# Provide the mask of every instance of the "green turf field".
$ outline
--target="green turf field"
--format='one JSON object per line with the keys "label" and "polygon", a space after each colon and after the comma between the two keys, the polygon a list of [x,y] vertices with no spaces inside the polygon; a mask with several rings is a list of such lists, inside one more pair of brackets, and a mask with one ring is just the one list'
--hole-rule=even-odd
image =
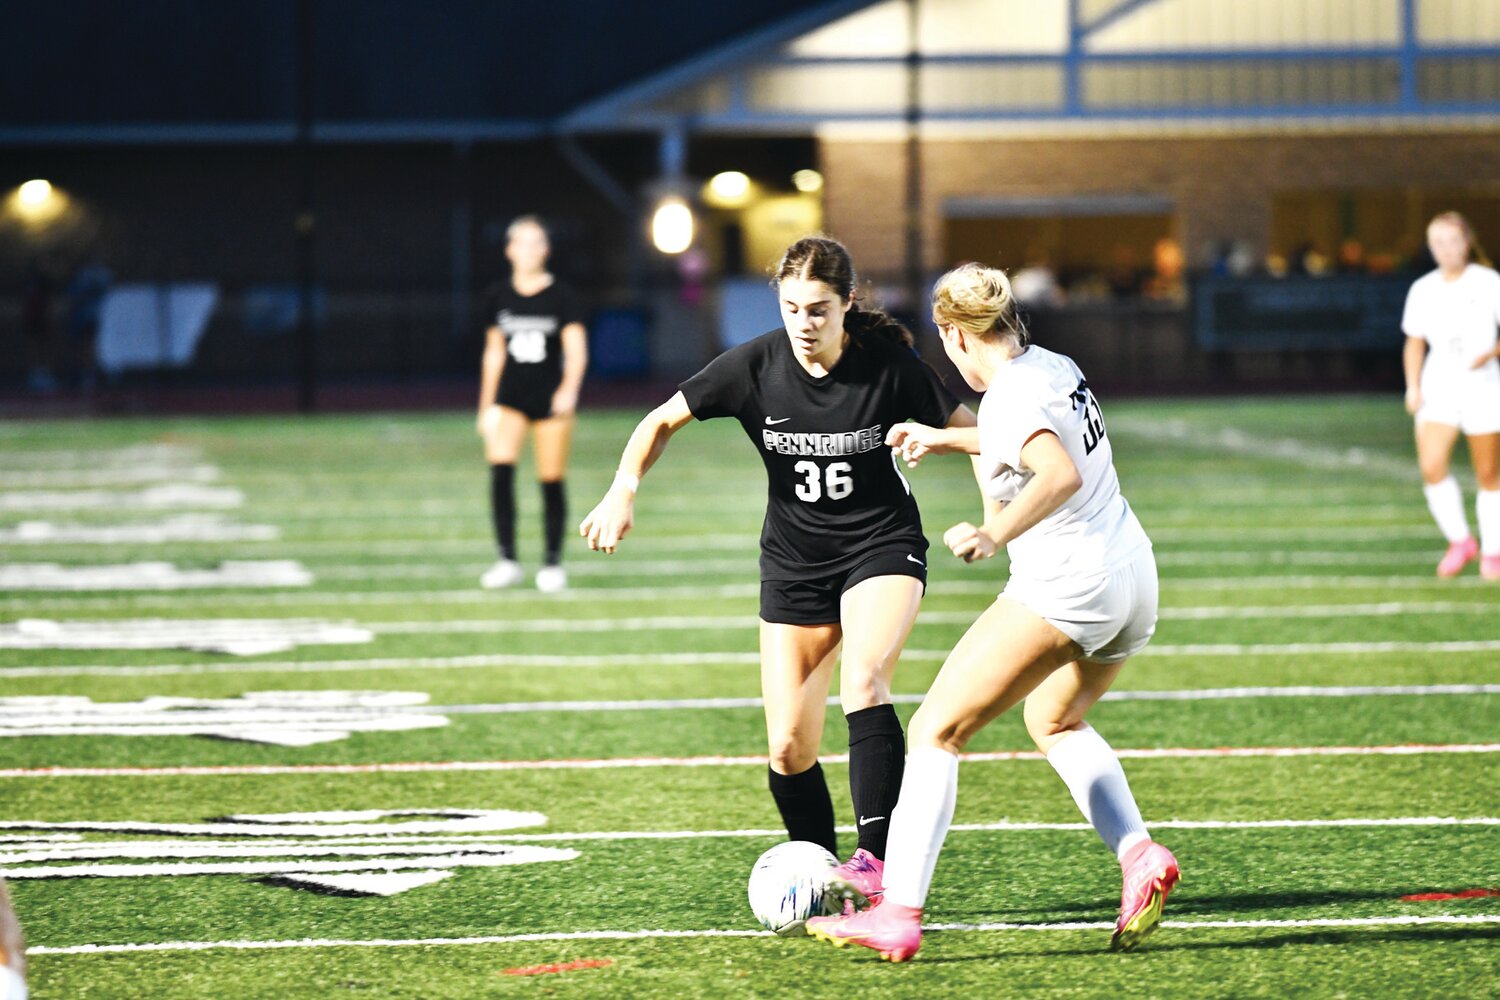
{"label": "green turf field", "polygon": [[[1155,543],[1164,584],[1158,636],[1090,719],[1121,752],[1147,821],[1183,864],[1164,929],[1136,954],[1108,952],[1119,871],[1046,764],[1033,756],[1018,716],[1005,716],[974,742],[929,908],[934,930],[910,965],[757,933],[743,894],[752,860],[780,839],[765,781],[755,659],[756,551],[764,473],[737,425],[723,421],[684,429],[642,490],[636,531],[612,559],[572,547],[569,593],[481,592],[476,579],[491,560],[484,468],[468,414],[31,423],[0,425],[0,553],[10,584],[0,603],[0,697],[75,701],[0,702],[0,861],[30,939],[35,997],[891,996],[1460,997],[1500,995],[1500,895],[1403,900],[1500,886],[1500,585],[1432,577],[1442,546],[1423,503],[1397,399],[1104,403],[1124,489]],[[934,548],[929,594],[895,684],[907,718],[959,634],[1004,583],[1004,560],[964,567]],[[338,625],[337,641],[241,655],[181,648],[42,648],[79,622],[116,638],[186,620],[199,640],[224,619]],[[24,575],[147,560],[190,575],[234,561],[294,560],[315,578],[310,586],[121,588],[74,578],[77,589],[24,589]],[[585,412],[570,484],[575,522],[609,482],[633,414]],[[966,462],[935,458],[910,475],[932,538],[979,507]],[[100,531],[177,524],[189,514],[215,529],[261,527],[228,539],[164,541]],[[539,498],[524,467],[520,480],[522,557],[540,553]],[[850,822],[842,761],[827,764],[841,822]],[[392,895],[358,894],[346,880],[372,868]],[[824,752],[842,754],[845,726],[832,711]],[[507,972],[586,960],[609,964],[524,976]],[[147,493],[181,482],[218,493]]]}

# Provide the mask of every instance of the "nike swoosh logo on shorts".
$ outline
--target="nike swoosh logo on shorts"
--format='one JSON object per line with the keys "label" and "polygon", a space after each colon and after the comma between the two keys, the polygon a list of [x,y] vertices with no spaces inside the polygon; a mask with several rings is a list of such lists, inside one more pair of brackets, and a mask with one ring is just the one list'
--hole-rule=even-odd
{"label": "nike swoosh logo on shorts", "polygon": [[876,821],[887,818],[884,816],[876,816],[874,817],[860,817],[858,825],[863,826]]}
{"label": "nike swoosh logo on shorts", "polygon": [[765,419],[765,423],[772,426],[788,421],[792,418],[787,418],[773,419],[768,416]]}
{"label": "nike swoosh logo on shorts", "polygon": [[925,569],[925,563],[915,557],[915,556],[908,554],[906,558],[920,566],[923,566]]}

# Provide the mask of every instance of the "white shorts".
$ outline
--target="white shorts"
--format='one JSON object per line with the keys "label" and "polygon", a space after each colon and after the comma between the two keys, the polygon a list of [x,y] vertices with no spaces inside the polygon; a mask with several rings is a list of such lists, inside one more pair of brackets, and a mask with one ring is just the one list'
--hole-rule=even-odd
{"label": "white shorts", "polygon": [[1458,380],[1440,379],[1422,385],[1422,405],[1415,417],[1417,423],[1435,423],[1459,428],[1464,435],[1478,435],[1500,433],[1500,386],[1489,380],[1470,379],[1466,377]]}
{"label": "white shorts", "polygon": [[1103,575],[1042,582],[1011,578],[1001,596],[1024,606],[1073,639],[1082,648],[1085,660],[1101,663],[1118,663],[1143,650],[1154,633],[1158,612],[1158,578],[1152,548],[1142,548],[1125,563]]}

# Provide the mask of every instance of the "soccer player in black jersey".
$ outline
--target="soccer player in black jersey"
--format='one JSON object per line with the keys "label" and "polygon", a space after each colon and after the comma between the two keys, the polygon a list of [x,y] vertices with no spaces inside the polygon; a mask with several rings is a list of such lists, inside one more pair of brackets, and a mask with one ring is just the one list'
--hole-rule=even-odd
{"label": "soccer player in black jersey", "polygon": [[750,437],[768,472],[768,504],[761,538],[760,667],[770,751],[769,786],[791,839],[815,842],[837,853],[832,802],[817,758],[832,674],[842,643],[841,702],[849,724],[851,793],[858,826],[858,850],[835,874],[834,885],[858,906],[880,893],[889,818],[898,796],[904,764],[904,738],[890,695],[892,675],[925,591],[928,547],[915,500],[885,439],[892,425],[911,418],[940,426],[973,426],[976,418],[943,387],[934,371],[916,356],[909,333],[885,314],[856,306],[854,271],[845,247],[830,239],[808,238],[791,245],[774,272],[784,326],[728,351],[680,386],[680,391],[640,422],[624,451],[614,484],[579,527],[592,549],[612,552],[633,524],[633,502],[641,478],[660,456],[674,433],[695,418],[734,417]]}
{"label": "soccer player in black jersey", "polygon": [[510,279],[490,292],[485,306],[489,325],[482,360],[477,427],[491,468],[491,510],[499,553],[499,561],[480,578],[484,588],[507,588],[523,579],[515,544],[514,470],[528,427],[533,431],[537,472],[544,503],[545,555],[535,581],[540,590],[554,592],[566,588],[567,577],[560,563],[566,512],[565,475],[579,391],[587,363],[587,340],[580,307],[574,293],[546,270],[550,248],[547,230],[536,216],[523,216],[509,224],[506,254],[514,269]]}

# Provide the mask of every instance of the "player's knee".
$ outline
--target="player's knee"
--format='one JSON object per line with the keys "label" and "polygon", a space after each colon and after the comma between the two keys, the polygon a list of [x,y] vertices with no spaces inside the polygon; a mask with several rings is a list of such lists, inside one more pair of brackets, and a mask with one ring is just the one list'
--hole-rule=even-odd
{"label": "player's knee", "polygon": [[1082,727],[1082,721],[1063,718],[1054,712],[1038,710],[1034,715],[1029,709],[1022,712],[1028,733],[1039,750],[1045,752],[1063,736]]}
{"label": "player's knee", "polygon": [[924,704],[910,720],[907,733],[908,752],[921,748],[937,748],[956,754],[962,751],[975,730],[962,719],[946,718],[928,709]]}
{"label": "player's knee", "polygon": [[800,733],[792,733],[773,735],[769,742],[769,762],[772,769],[781,774],[799,774],[811,768],[817,761],[817,743]]}
{"label": "player's knee", "polygon": [[841,668],[840,693],[841,706],[846,713],[891,703],[890,684],[876,664],[863,665],[850,662],[846,656]]}

